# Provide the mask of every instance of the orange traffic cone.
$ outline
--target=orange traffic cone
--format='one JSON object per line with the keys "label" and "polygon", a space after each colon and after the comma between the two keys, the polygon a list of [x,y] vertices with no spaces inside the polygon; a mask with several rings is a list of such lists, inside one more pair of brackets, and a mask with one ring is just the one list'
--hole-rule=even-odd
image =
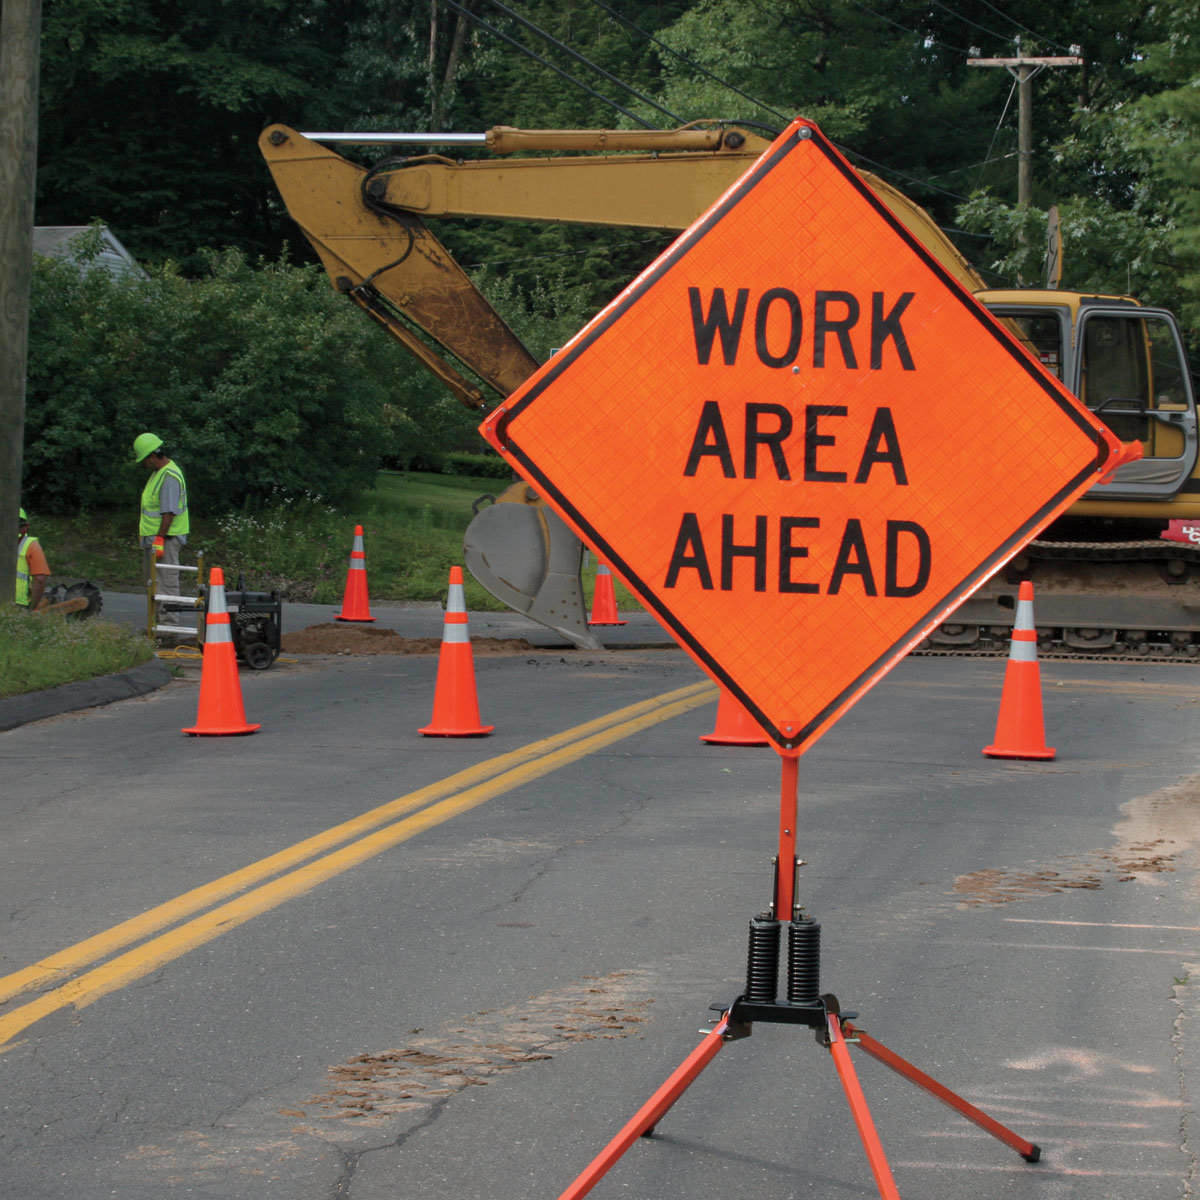
{"label": "orange traffic cone", "polygon": [[619,618],[611,570],[603,562],[598,562],[594,589],[592,610],[588,625],[605,626],[625,625],[626,621]]}
{"label": "orange traffic cone", "polygon": [[209,574],[209,590],[197,720],[195,726],[183,729],[184,733],[192,735],[221,736],[248,734],[260,729],[262,725],[246,723],[228,611],[226,605],[223,569],[214,567]]}
{"label": "orange traffic cone", "polygon": [[342,611],[334,614],[336,620],[348,622],[370,622],[376,619],[370,615],[362,525],[356,525],[344,592]]}
{"label": "orange traffic cone", "polygon": [[739,700],[725,688],[721,687],[714,731],[706,735],[701,735],[699,740],[710,744],[727,745],[763,746],[769,744],[761,728]]}
{"label": "orange traffic cone", "polygon": [[981,752],[987,757],[1048,760],[1055,757],[1055,750],[1046,746],[1045,741],[1039,667],[1037,657],[1037,635],[1034,623],[1033,606],[1034,589],[1030,581],[1020,583],[1018,603],[994,741]]}
{"label": "orange traffic cone", "polygon": [[427,736],[460,737],[484,736],[493,731],[494,726],[482,726],[480,722],[461,566],[450,567],[449,586],[431,724],[419,729],[420,733]]}

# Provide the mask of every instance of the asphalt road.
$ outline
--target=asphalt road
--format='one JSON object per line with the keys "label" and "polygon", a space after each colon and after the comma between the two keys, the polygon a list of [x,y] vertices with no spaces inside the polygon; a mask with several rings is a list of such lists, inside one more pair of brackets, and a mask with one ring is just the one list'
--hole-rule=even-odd
{"label": "asphalt road", "polygon": [[[556,1198],[699,1041],[709,1004],[742,991],[747,921],[769,900],[779,806],[779,760],[771,750],[703,746],[716,695],[677,650],[547,653],[475,660],[481,714],[497,731],[483,740],[424,739],[436,670],[433,658],[303,660],[240,675],[247,716],[263,729],[249,738],[189,739],[178,731],[196,717],[196,670],[153,695],[0,733],[3,941],[0,968],[0,1176],[3,1194],[28,1200],[317,1199]],[[1200,792],[1194,739],[1200,684],[1192,668],[1043,663],[1050,764],[988,761],[1004,661],[915,659],[904,661],[800,762],[801,899],[823,926],[822,980],[877,1038],[1044,1149],[1035,1166],[856,1050],[859,1077],[904,1198],[1160,1200],[1197,1194],[1197,856]],[[878,1195],[829,1056],[804,1028],[756,1024],[752,1038],[728,1044],[659,1126],[596,1186],[595,1197],[859,1198]]]}

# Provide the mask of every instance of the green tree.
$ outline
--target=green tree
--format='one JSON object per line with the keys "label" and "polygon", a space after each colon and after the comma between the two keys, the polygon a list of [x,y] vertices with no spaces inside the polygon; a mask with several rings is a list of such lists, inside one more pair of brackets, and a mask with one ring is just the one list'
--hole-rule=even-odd
{"label": "green tree", "polygon": [[258,502],[274,492],[315,493],[335,501],[371,484],[378,466],[415,427],[427,447],[454,435],[440,427],[437,396],[406,353],[330,290],[320,270],[279,261],[253,267],[238,250],[209,255],[206,275],[190,281],[168,266],[146,278],[116,277],[89,265],[85,246],[82,262],[38,259],[34,267],[24,494],[43,512],[128,504],[140,485],[140,472],[129,461],[134,436],[148,428],[163,437],[185,465],[197,510],[211,513]]}
{"label": "green tree", "polygon": [[1200,105],[1193,85],[1200,68],[1200,48],[1195,44],[1198,10],[1197,0],[1170,0],[1145,7],[1111,2],[1093,7],[1073,4],[1070,16],[1079,21],[1090,41],[1083,47],[1088,64],[1071,104],[1063,105],[1061,94],[1049,91],[1045,105],[1038,93],[1035,192],[1041,202],[1027,213],[1017,211],[1006,188],[979,193],[959,209],[960,222],[992,239],[984,263],[1004,281],[1040,282],[1048,204],[1057,204],[1065,248],[1063,285],[1079,290],[1132,295],[1142,301],[1174,309],[1184,317],[1193,348],[1200,348],[1200,276],[1200,210],[1194,164],[1200,157]]}
{"label": "green tree", "polygon": [[669,106],[690,116],[719,116],[759,122],[778,131],[796,114],[815,120],[855,163],[879,174],[946,220],[951,213],[947,201],[961,186],[960,165],[984,154],[992,122],[987,111],[997,83],[966,69],[970,28],[962,25],[948,7],[898,0],[867,5],[851,0],[781,0],[777,3],[745,3],[741,0],[702,0],[662,33],[665,94]]}
{"label": "green tree", "polygon": [[277,253],[284,230],[269,176],[255,149],[258,132],[273,119],[320,122],[336,113],[340,82],[335,66],[342,38],[338,7],[319,0],[240,0],[197,0],[183,5],[160,0],[46,0],[43,28],[37,223],[82,225],[97,217],[109,223],[139,260],[173,259],[186,270],[201,269],[197,251],[203,246],[238,245],[250,251]]}
{"label": "green tree", "polygon": [[1196,0],[1164,0],[1155,6],[1162,22],[1163,40],[1147,46],[1138,71],[1161,89],[1136,101],[1120,123],[1133,145],[1148,155],[1148,172],[1158,191],[1160,212],[1174,230],[1171,264],[1176,267],[1180,302],[1196,348],[1200,351],[1200,180],[1197,168],[1200,159],[1200,1]]}

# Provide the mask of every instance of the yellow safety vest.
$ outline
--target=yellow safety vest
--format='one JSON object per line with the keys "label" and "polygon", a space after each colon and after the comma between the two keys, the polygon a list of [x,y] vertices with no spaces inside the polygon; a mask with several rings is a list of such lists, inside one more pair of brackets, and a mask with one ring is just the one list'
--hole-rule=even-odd
{"label": "yellow safety vest", "polygon": [[18,605],[28,606],[30,601],[30,575],[28,565],[28,548],[31,543],[36,544],[38,539],[30,535],[26,535],[18,540],[15,596],[15,600]]}
{"label": "yellow safety vest", "polygon": [[158,535],[162,514],[159,507],[161,490],[165,478],[168,474],[178,480],[180,491],[180,510],[175,516],[168,536],[181,536],[189,533],[189,523],[186,485],[182,472],[172,460],[149,477],[142,494],[139,535],[143,537]]}

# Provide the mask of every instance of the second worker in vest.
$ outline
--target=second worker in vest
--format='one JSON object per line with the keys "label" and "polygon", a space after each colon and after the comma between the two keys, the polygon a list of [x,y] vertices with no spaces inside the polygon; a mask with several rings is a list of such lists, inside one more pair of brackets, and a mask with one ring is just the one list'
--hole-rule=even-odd
{"label": "second worker in vest", "polygon": [[[139,525],[139,540],[144,553],[145,578],[149,579],[152,560],[157,564],[157,594],[165,596],[179,596],[178,571],[169,569],[179,563],[180,547],[186,543],[189,530],[187,487],[181,468],[165,453],[162,438],[146,431],[136,438],[133,445],[135,461],[148,467],[150,476],[142,492]],[[178,614],[160,605],[156,622],[174,626],[180,624]]]}
{"label": "second worker in vest", "polygon": [[42,599],[50,572],[46,558],[38,539],[29,534],[26,510],[19,508],[17,556],[16,587],[15,599],[17,604],[32,610],[36,609]]}

